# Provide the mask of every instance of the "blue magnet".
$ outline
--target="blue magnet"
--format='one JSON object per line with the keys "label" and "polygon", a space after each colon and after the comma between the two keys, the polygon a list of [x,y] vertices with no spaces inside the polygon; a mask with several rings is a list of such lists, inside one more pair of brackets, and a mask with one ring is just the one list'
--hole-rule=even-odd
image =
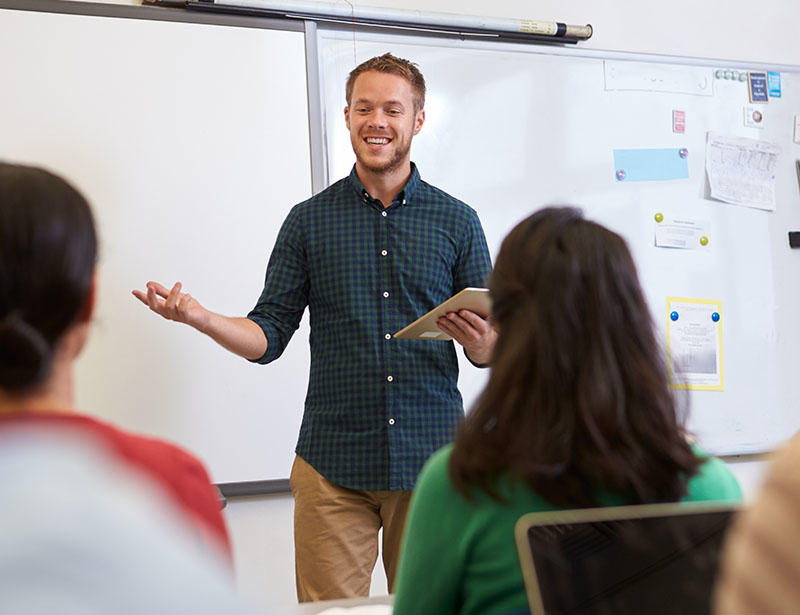
{"label": "blue magnet", "polygon": [[624,170],[620,169],[616,171],[616,176],[617,180],[621,181],[625,179],[626,174]]}
{"label": "blue magnet", "polygon": [[711,318],[713,322],[717,322],[720,320],[720,316],[718,312],[714,312],[711,314]]}
{"label": "blue magnet", "polygon": [[688,149],[686,148],[682,148],[679,150],[679,154],[681,158],[687,158],[688,154]]}
{"label": "blue magnet", "polygon": [[673,321],[677,321],[679,317],[677,311],[672,311],[670,314],[670,319]]}

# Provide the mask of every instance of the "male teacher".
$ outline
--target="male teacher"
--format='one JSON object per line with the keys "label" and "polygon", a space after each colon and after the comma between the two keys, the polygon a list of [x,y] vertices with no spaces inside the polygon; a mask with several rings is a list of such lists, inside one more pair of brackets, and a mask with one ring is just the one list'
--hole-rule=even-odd
{"label": "male teacher", "polygon": [[[431,453],[451,440],[464,411],[457,387],[458,363],[452,342],[399,340],[391,335],[465,287],[484,286],[491,267],[483,229],[473,209],[422,180],[410,157],[411,141],[424,125],[425,80],[414,63],[386,54],[360,64],[348,76],[344,115],[357,161],[350,175],[292,209],[282,226],[267,267],[264,288],[256,305],[246,318],[228,317],[209,311],[176,284],[171,290],[153,281],[132,293],[162,317],[191,325],[231,351],[252,361],[267,364],[280,356],[309,306],[311,361],[307,398],[290,480],[295,503],[295,542],[297,591],[300,602],[367,595],[378,551],[378,529],[383,528],[383,561],[391,592],[407,507],[419,470]],[[439,327],[462,345],[471,363],[488,364],[496,335],[488,321],[465,309],[439,320]]]}

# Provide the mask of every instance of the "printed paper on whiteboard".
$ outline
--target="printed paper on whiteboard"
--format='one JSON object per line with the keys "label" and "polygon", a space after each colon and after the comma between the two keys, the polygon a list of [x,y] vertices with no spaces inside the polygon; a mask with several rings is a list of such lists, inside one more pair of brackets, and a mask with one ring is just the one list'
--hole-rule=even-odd
{"label": "printed paper on whiteboard", "polygon": [[780,150],[778,146],[770,142],[739,137],[727,137],[710,131],[707,135],[706,165],[711,197],[722,201],[771,211],[775,210],[775,179]]}
{"label": "printed paper on whiteboard", "polygon": [[724,387],[723,370],[722,325],[722,302],[717,300],[667,297],[667,347],[670,384],[673,388],[682,389],[715,390],[722,391]]}
{"label": "printed paper on whiteboard", "polygon": [[665,248],[688,249],[707,249],[709,245],[709,222],[692,219],[684,217],[679,218],[667,217],[657,213],[654,225],[655,246]]}

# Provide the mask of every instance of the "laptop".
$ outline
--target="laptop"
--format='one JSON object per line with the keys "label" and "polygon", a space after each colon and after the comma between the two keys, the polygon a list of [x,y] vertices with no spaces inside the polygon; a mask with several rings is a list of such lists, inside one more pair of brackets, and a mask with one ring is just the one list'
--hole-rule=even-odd
{"label": "laptop", "polygon": [[727,503],[689,502],[529,513],[520,518],[514,528],[530,608],[533,615],[596,615],[657,614],[706,615],[711,612],[711,602],[724,535],[738,507]]}

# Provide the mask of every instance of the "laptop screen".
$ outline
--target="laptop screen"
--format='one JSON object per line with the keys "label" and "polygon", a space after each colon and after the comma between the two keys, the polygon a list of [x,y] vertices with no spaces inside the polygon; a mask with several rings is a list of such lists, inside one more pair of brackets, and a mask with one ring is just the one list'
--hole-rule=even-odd
{"label": "laptop screen", "polygon": [[528,514],[517,523],[517,540],[531,611],[536,615],[588,615],[640,613],[680,613],[684,615],[705,615],[711,612],[711,600],[724,534],[736,509],[730,506],[688,503],[603,508]]}

